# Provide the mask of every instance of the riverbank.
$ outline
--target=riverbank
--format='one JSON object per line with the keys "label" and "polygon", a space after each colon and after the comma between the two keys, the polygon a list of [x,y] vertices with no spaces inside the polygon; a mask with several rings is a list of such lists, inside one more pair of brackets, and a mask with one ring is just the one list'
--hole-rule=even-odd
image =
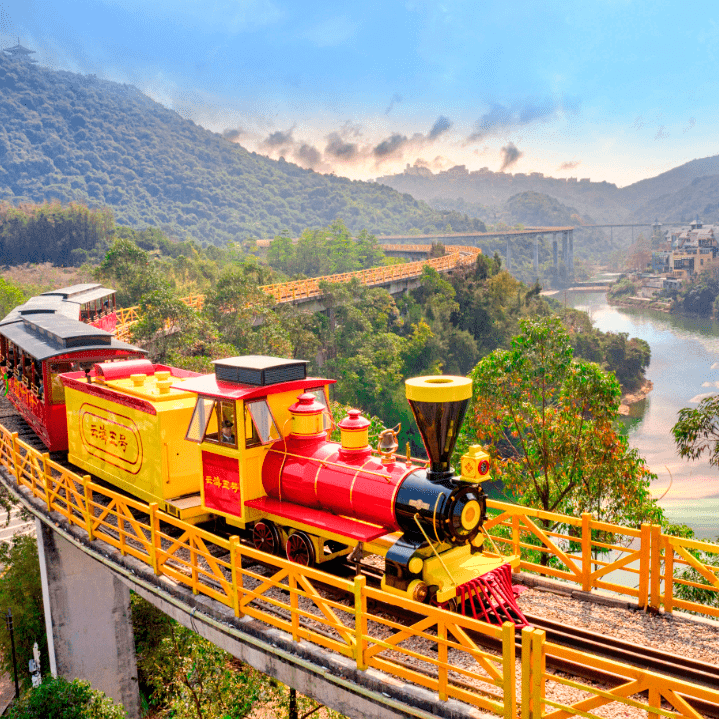
{"label": "riverbank", "polygon": [[652,390],[654,386],[651,380],[645,379],[641,387],[636,391],[628,393],[622,395],[618,411],[620,415],[627,416],[630,414],[631,406],[645,399]]}
{"label": "riverbank", "polygon": [[660,312],[671,313],[671,302],[656,300],[649,298],[634,296],[624,297],[620,300],[614,299],[607,295],[607,302],[610,306],[617,307],[636,307],[655,310]]}

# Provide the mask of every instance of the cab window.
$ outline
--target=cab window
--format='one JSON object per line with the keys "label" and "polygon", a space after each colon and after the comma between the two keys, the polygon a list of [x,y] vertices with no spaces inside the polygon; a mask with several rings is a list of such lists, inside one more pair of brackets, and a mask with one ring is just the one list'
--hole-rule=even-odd
{"label": "cab window", "polygon": [[233,401],[216,400],[208,397],[199,397],[188,428],[186,439],[197,442],[208,442],[221,444],[232,448],[237,446],[235,430],[235,409]]}
{"label": "cab window", "polygon": [[280,434],[268,404],[265,399],[245,403],[245,446],[249,447],[266,444],[280,439]]}

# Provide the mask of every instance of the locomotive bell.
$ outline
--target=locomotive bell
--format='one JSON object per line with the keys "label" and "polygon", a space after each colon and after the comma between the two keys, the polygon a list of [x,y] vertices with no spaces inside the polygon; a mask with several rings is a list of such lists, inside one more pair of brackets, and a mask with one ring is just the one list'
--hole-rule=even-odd
{"label": "locomotive bell", "polygon": [[456,376],[430,376],[409,379],[405,382],[407,398],[422,437],[425,448],[430,459],[430,468],[427,475],[432,482],[451,477],[454,473],[449,463],[468,404],[472,394],[472,384],[470,379]]}

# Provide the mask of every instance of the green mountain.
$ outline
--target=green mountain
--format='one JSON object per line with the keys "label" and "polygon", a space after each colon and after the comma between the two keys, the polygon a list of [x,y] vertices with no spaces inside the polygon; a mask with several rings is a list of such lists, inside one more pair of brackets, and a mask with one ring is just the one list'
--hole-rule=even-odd
{"label": "green mountain", "polygon": [[705,223],[719,223],[719,174],[693,179],[690,184],[646,203],[636,210],[634,217],[643,222],[649,218],[661,218],[663,222],[686,223],[692,221],[697,215]]}
{"label": "green mountain", "polygon": [[[572,178],[566,179],[549,177],[539,173],[519,173],[491,172],[487,168],[470,172],[464,165],[434,174],[428,168],[408,166],[403,173],[379,178],[385,184],[429,202],[435,207],[462,206],[458,199],[468,207],[482,207],[482,218],[489,222],[496,222],[504,213],[504,205],[513,197],[527,193],[541,193],[575,209],[585,218],[591,216],[597,224],[637,222],[678,221],[680,215],[693,218],[698,212],[701,218],[705,207],[715,202],[707,199],[706,182],[703,177],[719,175],[719,155],[693,160],[654,177],[620,188],[611,183]],[[665,198],[675,196],[682,209],[664,208]]]}
{"label": "green mountain", "polygon": [[283,161],[275,161],[256,154],[198,126],[152,100],[133,87],[77,74],[56,71],[9,58],[0,53],[0,199],[11,203],[53,201],[86,203],[91,207],[110,206],[118,223],[134,226],[158,226],[171,235],[219,244],[249,237],[271,237],[284,231],[296,236],[306,228],[323,228],[339,217],[355,235],[364,228],[375,234],[443,230],[448,223],[456,230],[482,230],[483,222],[455,212],[442,212],[384,185],[319,174]]}

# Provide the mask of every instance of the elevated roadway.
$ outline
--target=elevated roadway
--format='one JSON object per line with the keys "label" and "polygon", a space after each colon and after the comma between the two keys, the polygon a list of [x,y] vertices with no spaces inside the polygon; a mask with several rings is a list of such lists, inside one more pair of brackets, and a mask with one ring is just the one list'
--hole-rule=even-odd
{"label": "elevated roadway", "polygon": [[[418,286],[424,267],[429,266],[441,273],[450,273],[464,267],[471,266],[481,252],[478,247],[454,245],[446,247],[446,254],[442,257],[430,258],[431,245],[384,245],[382,249],[392,256],[404,256],[416,260],[398,265],[384,266],[351,272],[262,286],[260,290],[273,297],[278,304],[290,304],[301,306],[306,311],[315,312],[324,310],[322,283],[348,283],[355,280],[366,286],[384,288],[392,295],[401,294]],[[124,341],[130,338],[129,330],[139,319],[139,306],[128,307],[117,310],[118,322],[115,333],[117,338]],[[204,295],[194,294],[182,299],[189,306],[200,310],[204,304]],[[416,257],[425,257],[419,261]]]}

